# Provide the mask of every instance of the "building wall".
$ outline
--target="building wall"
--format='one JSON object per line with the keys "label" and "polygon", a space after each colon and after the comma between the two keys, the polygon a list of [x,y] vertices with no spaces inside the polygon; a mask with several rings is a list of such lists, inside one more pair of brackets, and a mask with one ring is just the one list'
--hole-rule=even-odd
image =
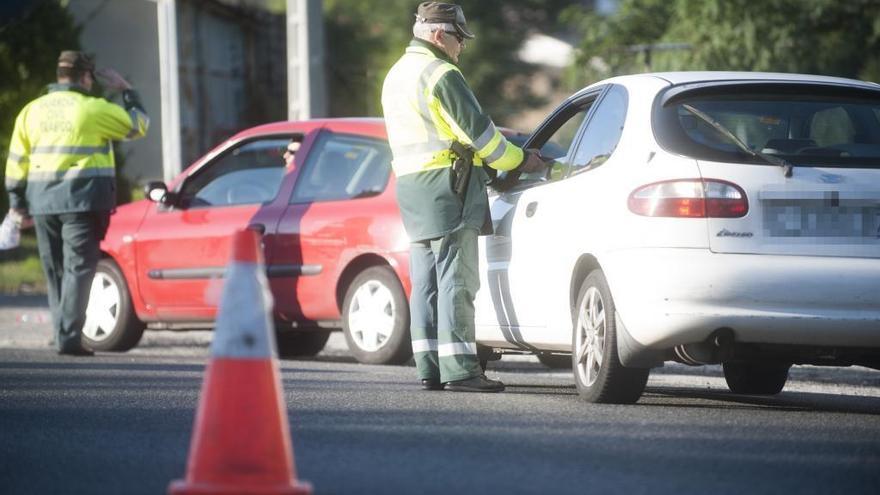
{"label": "building wall", "polygon": [[[70,0],[68,9],[82,29],[80,40],[83,50],[95,54],[97,67],[113,67],[130,82],[140,94],[147,112],[151,119],[151,128],[146,138],[129,143],[121,143],[117,149],[122,156],[117,157],[119,161],[125,162],[121,172],[135,184],[150,179],[162,179],[162,132],[161,125],[157,15],[156,3],[151,0]],[[115,96],[114,101],[121,104],[121,97]]]}
{"label": "building wall", "polygon": [[178,1],[177,14],[180,78],[181,132],[183,164],[189,163],[240,130],[257,124],[286,119],[286,90],[284,16],[271,14],[255,8],[230,6],[211,0]]}
{"label": "building wall", "polygon": [[[181,132],[181,164],[184,168],[213,147],[240,130],[257,124],[286,119],[287,111],[285,17],[283,13],[271,13],[258,6],[230,4],[216,0],[177,0],[176,4]],[[98,67],[113,67],[131,82],[140,93],[151,120],[151,130],[145,139],[120,145],[119,149],[124,158],[122,173],[133,185],[163,178],[160,74],[157,5],[156,0],[69,0],[68,9],[82,28],[80,41],[83,49],[96,55]]]}

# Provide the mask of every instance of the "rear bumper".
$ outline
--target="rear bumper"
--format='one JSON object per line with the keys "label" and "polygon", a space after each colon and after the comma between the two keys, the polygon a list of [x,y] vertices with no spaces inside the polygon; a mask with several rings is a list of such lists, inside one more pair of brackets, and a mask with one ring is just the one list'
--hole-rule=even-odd
{"label": "rear bumper", "polygon": [[636,344],[654,349],[668,349],[680,344],[701,342],[719,328],[731,328],[736,342],[855,347],[880,347],[880,261],[874,259],[797,256],[720,254],[703,249],[654,249],[617,250],[602,261],[621,321]]}

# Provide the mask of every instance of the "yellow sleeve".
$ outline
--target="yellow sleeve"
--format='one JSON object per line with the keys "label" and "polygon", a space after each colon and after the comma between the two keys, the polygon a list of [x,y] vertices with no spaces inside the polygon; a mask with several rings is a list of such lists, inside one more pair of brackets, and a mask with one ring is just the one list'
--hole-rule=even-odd
{"label": "yellow sleeve", "polygon": [[137,108],[133,108],[127,111],[122,107],[114,103],[101,99],[96,99],[93,104],[92,115],[92,122],[97,132],[112,140],[124,140],[137,139],[146,136],[149,126],[149,118],[144,112]]}
{"label": "yellow sleeve", "polygon": [[30,162],[30,143],[27,136],[25,119],[30,105],[27,105],[19,114],[16,119],[13,132],[10,141],[10,145],[5,170],[5,186],[9,195],[10,207],[26,209],[27,205],[25,193]]}

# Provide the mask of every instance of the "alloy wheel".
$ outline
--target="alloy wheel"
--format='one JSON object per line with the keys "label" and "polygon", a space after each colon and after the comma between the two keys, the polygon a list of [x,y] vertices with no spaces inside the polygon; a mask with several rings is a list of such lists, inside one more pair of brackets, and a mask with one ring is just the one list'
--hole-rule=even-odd
{"label": "alloy wheel", "polygon": [[577,327],[575,371],[584,385],[591,386],[596,382],[603,362],[606,331],[606,318],[605,305],[600,291],[595,286],[589,287],[578,310]]}

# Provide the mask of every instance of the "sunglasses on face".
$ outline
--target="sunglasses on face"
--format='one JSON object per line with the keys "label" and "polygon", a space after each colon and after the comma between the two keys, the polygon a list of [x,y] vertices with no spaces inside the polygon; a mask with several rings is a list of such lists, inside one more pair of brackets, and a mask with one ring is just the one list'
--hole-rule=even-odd
{"label": "sunglasses on face", "polygon": [[446,34],[451,35],[457,40],[460,45],[464,46],[464,44],[465,38],[456,32],[444,31]]}

